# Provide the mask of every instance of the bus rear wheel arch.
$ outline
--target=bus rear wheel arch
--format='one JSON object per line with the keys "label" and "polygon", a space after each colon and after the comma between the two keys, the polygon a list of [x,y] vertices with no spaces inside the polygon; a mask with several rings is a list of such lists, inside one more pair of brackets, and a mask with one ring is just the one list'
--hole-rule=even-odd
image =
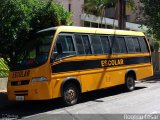
{"label": "bus rear wheel arch", "polygon": [[135,89],[135,85],[136,75],[134,71],[129,71],[128,73],[127,71],[125,78],[125,82],[124,87],[126,91],[130,92],[134,90]]}
{"label": "bus rear wheel arch", "polygon": [[77,80],[71,79],[69,79],[64,82],[63,83],[61,88],[61,92],[62,98],[64,105],[69,106],[73,105],[77,103],[79,99],[81,91],[81,87],[79,82]]}

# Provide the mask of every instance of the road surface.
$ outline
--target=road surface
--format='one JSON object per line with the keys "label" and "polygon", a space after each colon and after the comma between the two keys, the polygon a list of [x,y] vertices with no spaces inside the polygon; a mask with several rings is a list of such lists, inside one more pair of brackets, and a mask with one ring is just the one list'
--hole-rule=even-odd
{"label": "road surface", "polygon": [[[160,80],[156,79],[157,80],[153,80],[141,82],[137,82],[136,85],[136,90],[132,92],[125,92],[119,87],[110,88],[110,89],[96,91],[83,94],[81,101],[77,104],[73,106],[67,107],[65,107],[61,104],[60,99],[45,101],[41,101],[19,102],[9,102],[0,108],[0,118],[5,120],[5,118],[16,118],[28,120],[35,120],[33,119],[42,120],[64,120],[74,120],[89,119],[87,120],[94,119],[103,119],[101,120],[107,119],[109,120],[110,116],[107,117],[106,115],[111,114],[113,114],[116,120],[116,115],[114,114],[119,114],[123,115],[128,114],[160,114]],[[160,119],[160,115],[159,118],[157,119]]]}

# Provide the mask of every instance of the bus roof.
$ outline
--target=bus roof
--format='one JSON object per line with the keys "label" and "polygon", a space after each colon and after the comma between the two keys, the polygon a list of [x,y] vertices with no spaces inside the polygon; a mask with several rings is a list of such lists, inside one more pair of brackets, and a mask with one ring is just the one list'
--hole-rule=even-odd
{"label": "bus roof", "polygon": [[124,35],[139,36],[144,36],[144,34],[145,33],[141,32],[126,30],[122,30],[112,29],[96,28],[83,27],[71,26],[59,26],[57,27],[53,27],[39,31],[38,33],[41,32],[53,30],[57,30],[58,33],[62,32],[66,32],[70,33],[68,32],[77,33],[75,32],[80,33],[91,33],[95,34],[93,33],[102,34],[106,34],[115,35],[113,34],[120,35]]}

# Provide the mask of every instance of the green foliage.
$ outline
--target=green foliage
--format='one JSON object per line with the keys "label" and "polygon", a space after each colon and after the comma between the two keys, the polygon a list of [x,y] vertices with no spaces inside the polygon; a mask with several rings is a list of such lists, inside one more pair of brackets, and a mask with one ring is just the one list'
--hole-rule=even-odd
{"label": "green foliage", "polygon": [[[115,7],[119,6],[118,5],[117,2],[118,4],[118,0],[87,0],[83,6],[82,7],[82,8],[86,14],[92,14],[96,16],[101,17],[101,23],[104,16],[105,18],[107,8],[114,7],[116,8],[117,10],[118,8]],[[126,5],[131,7],[132,9],[134,5],[134,1],[132,0],[127,0],[127,4]]]}
{"label": "green foliage", "polygon": [[71,20],[72,14],[67,11],[60,5],[56,3],[52,0],[4,0],[0,0],[0,57],[3,57],[8,64],[10,66],[17,57],[17,56],[24,48],[28,42],[32,40],[31,38],[34,33],[39,30],[42,29],[55,26],[62,25],[70,25],[72,24]]}
{"label": "green foliage", "polygon": [[101,28],[102,26],[102,22],[104,16],[105,18],[105,13],[107,8],[115,5],[116,1],[115,3],[116,0],[87,0],[83,6],[82,7],[82,8],[86,14],[92,14],[101,18]]}
{"label": "green foliage", "polygon": [[145,25],[149,28],[148,33],[153,35],[157,40],[160,40],[160,29],[159,31],[160,27],[160,1],[158,0],[141,0],[141,1],[144,5],[145,11],[144,15],[146,22],[145,20]]}
{"label": "green foliage", "polygon": [[105,10],[109,7],[115,4],[115,0],[114,1],[110,0],[88,0],[84,5],[82,8],[85,12],[85,13],[90,14],[95,14],[93,15],[104,17],[105,13]]}
{"label": "green foliage", "polygon": [[[93,15],[104,17],[105,15],[106,9],[112,7],[116,7],[116,6],[118,2],[118,0],[87,0],[83,6],[82,9],[83,9],[85,13],[90,14],[95,14]],[[133,8],[134,6],[134,1],[132,0],[127,0],[126,6],[129,7]]]}
{"label": "green foliage", "polygon": [[0,58],[0,78],[3,77],[9,76],[8,75],[8,73],[9,69],[7,65],[5,63],[4,59]]}

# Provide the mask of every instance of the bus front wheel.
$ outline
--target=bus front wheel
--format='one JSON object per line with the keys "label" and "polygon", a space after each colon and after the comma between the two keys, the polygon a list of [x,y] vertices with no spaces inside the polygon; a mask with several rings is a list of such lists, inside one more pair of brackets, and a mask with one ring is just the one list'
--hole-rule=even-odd
{"label": "bus front wheel", "polygon": [[70,106],[76,104],[78,100],[79,96],[79,91],[77,87],[74,83],[69,83],[65,85],[63,89],[63,91],[62,95],[63,93],[62,97],[63,101],[66,106]]}
{"label": "bus front wheel", "polygon": [[125,83],[125,89],[130,92],[131,90],[132,92],[135,88],[135,80],[133,76],[132,75],[128,75],[126,78]]}

